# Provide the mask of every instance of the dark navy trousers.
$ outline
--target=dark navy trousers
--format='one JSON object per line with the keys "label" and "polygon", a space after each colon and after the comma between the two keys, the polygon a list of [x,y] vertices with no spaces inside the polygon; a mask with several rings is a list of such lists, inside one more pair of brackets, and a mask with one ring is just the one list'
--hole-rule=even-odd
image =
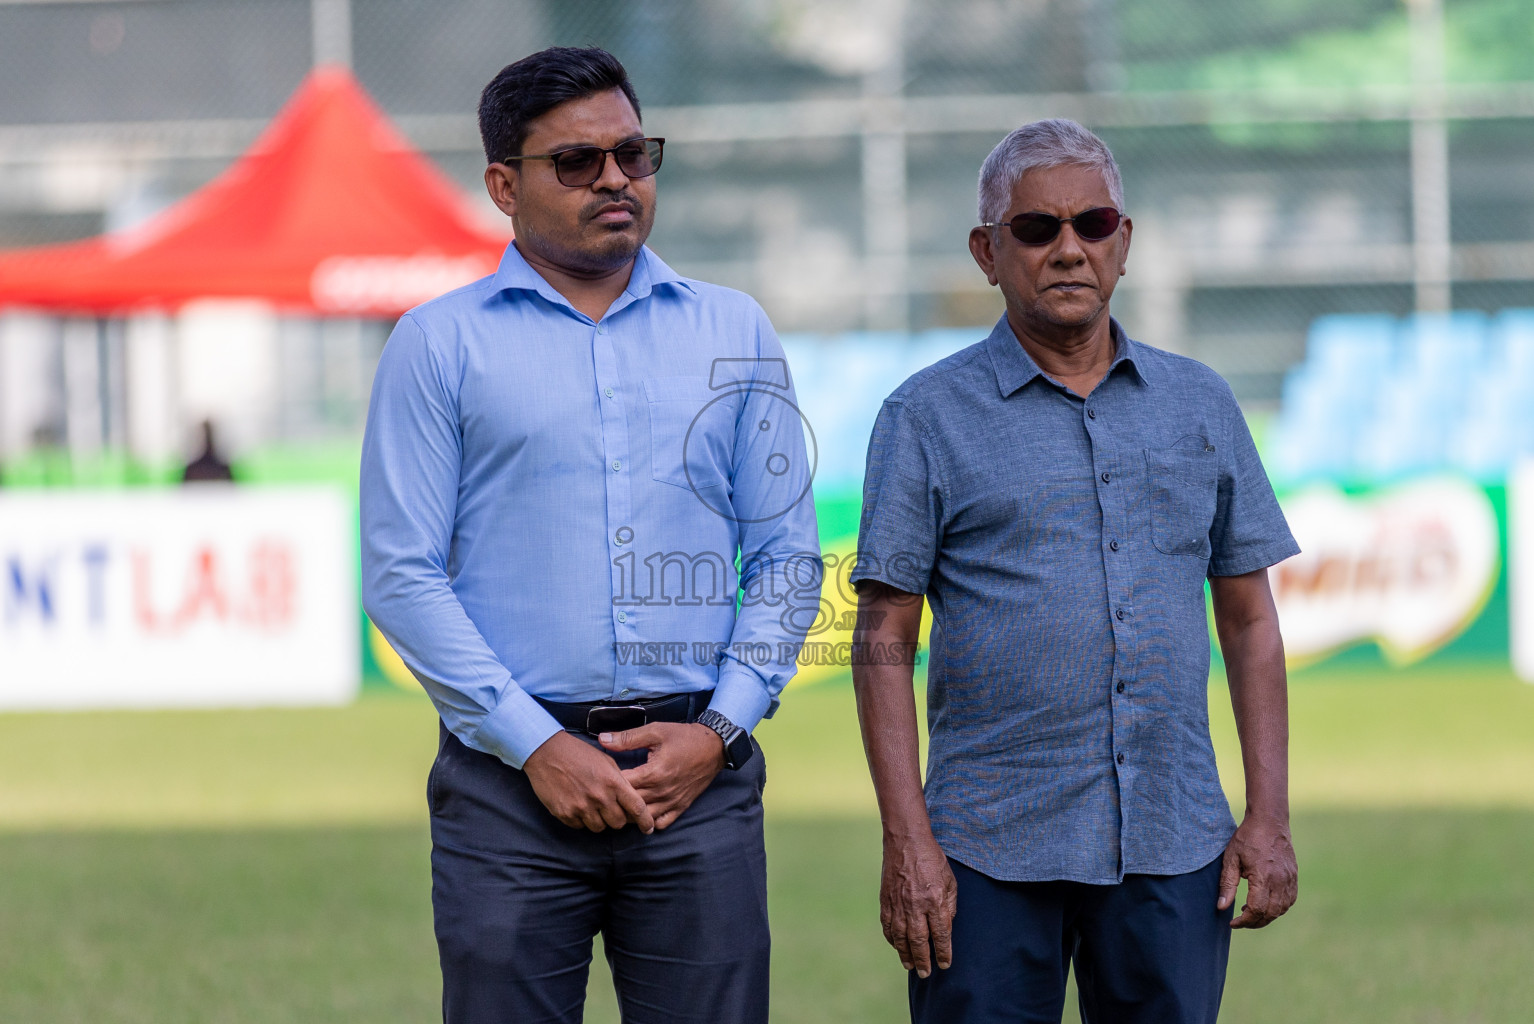
{"label": "dark navy trousers", "polygon": [[1216,911],[1221,860],[1217,858],[1203,869],[1177,876],[1129,875],[1118,885],[1093,885],[1071,882],[1000,882],[950,859],[958,885],[952,966],[923,980],[910,973],[910,999],[913,1024],[1059,1024],[1063,1012],[1068,971],[1074,963],[1082,1024],[1215,1024],[1227,968],[1232,910]]}
{"label": "dark navy trousers", "polygon": [[635,826],[595,833],[562,825],[539,801],[524,773],[463,744],[445,730],[428,783],[432,833],[433,905],[443,980],[445,1024],[574,1024],[581,1021],[595,934],[602,934],[624,1024],[763,1024],[767,1021],[769,941],[761,796],[766,775],[761,750],[739,771],[724,771],[670,827],[645,837]]}

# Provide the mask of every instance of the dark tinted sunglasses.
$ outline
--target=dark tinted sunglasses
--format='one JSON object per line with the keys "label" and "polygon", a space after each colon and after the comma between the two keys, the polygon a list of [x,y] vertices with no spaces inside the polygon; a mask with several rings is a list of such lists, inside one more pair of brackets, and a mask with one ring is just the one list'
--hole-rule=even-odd
{"label": "dark tinted sunglasses", "polygon": [[620,170],[631,179],[647,177],[655,174],[661,165],[664,142],[664,138],[642,138],[627,141],[609,149],[592,146],[576,147],[552,153],[505,157],[504,162],[532,159],[550,159],[553,163],[556,176],[560,183],[567,187],[584,187],[596,182],[603,174],[608,154],[612,154]]}
{"label": "dark tinted sunglasses", "polygon": [[1025,244],[1036,245],[1049,243],[1057,237],[1064,223],[1072,223],[1078,237],[1086,241],[1104,240],[1118,230],[1122,220],[1122,213],[1113,207],[1102,207],[1087,210],[1068,218],[1059,218],[1039,212],[1019,213],[1007,222],[983,223],[982,227],[1007,226],[1017,240]]}

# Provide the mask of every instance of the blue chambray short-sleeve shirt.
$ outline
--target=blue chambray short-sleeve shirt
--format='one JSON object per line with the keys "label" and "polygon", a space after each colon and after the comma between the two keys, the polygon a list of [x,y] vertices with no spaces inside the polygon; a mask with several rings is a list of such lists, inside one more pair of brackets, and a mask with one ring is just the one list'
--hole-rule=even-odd
{"label": "blue chambray short-sleeve shirt", "polygon": [[855,582],[872,579],[927,598],[933,617],[928,675],[930,745],[925,793],[936,839],[951,857],[998,880],[1114,883],[1128,873],[1177,874],[1199,869],[1219,854],[1236,828],[1218,777],[1208,726],[1207,683],[1210,653],[1204,579],[1263,569],[1297,552],[1238,405],[1225,381],[1201,363],[1137,343],[1112,322],[1115,357],[1106,376],[1085,400],[1040,372],[1003,317],[987,339],[914,375],[890,396],[877,419],[869,449]]}

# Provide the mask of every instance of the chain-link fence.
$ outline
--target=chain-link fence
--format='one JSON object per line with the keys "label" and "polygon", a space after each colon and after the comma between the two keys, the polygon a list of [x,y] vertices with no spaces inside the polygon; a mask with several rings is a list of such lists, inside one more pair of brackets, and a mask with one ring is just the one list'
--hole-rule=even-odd
{"label": "chain-link fence", "polygon": [[[479,192],[483,160],[472,115],[480,88],[503,64],[548,44],[603,44],[626,61],[645,105],[646,127],[669,138],[654,247],[683,273],[750,290],[786,333],[988,325],[1002,307],[966,252],[979,162],[1005,131],[1037,116],[1072,116],[1101,131],[1120,159],[1136,228],[1131,263],[1114,308],[1137,338],[1211,362],[1250,406],[1277,402],[1286,370],[1304,357],[1308,325],[1328,313],[1534,306],[1534,11],[1522,0],[770,0],[160,0],[49,3],[0,1],[0,245],[18,247],[132,225],[211,178],[251,140],[319,58],[346,61],[390,116],[468,191]],[[336,421],[355,430],[356,384],[348,373]],[[365,361],[376,351],[376,339],[355,347]]]}

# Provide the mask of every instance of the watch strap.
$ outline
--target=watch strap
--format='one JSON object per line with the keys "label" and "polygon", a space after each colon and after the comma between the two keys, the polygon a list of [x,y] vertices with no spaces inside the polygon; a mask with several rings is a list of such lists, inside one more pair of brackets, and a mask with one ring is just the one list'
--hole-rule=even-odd
{"label": "watch strap", "polygon": [[709,728],[721,737],[725,750],[725,767],[731,770],[737,770],[749,761],[754,752],[750,736],[743,728],[730,721],[726,716],[712,709],[707,709],[698,716],[697,723]]}

